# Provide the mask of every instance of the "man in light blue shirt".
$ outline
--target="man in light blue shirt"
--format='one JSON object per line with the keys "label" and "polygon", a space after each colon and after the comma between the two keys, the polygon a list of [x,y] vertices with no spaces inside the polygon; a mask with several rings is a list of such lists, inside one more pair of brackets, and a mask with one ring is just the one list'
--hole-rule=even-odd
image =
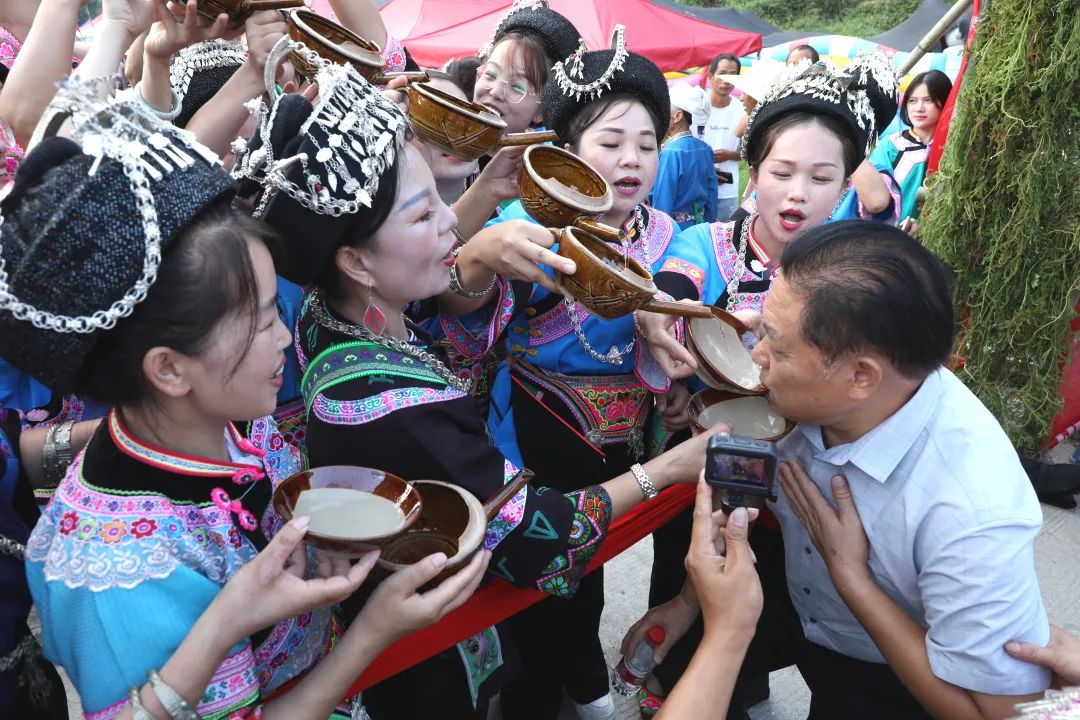
{"label": "man in light blue shirt", "polygon": [[[796,663],[812,693],[810,719],[861,718],[908,720],[933,717],[1009,718],[1016,703],[1040,697],[1051,679],[1047,670],[1011,658],[1003,648],[1012,639],[1045,646],[1050,631],[1033,564],[1034,541],[1043,520],[1038,502],[1008,438],[982,404],[944,365],[953,347],[953,311],[943,268],[927,250],[895,227],[849,220],[809,230],[786,247],[761,318],[760,341],[753,351],[773,411],[799,424],[777,447],[782,460],[777,501],[770,505],[782,527],[782,553],[755,545],[766,604],[733,695],[728,719],[745,718],[745,680],[761,672]],[[690,623],[674,605],[694,606],[685,588],[681,598],[651,611],[644,624],[662,624],[678,638]]]}

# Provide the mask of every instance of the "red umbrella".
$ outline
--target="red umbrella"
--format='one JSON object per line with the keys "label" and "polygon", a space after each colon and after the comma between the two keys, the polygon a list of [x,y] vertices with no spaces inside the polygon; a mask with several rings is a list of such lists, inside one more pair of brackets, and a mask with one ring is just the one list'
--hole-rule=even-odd
{"label": "red umbrella", "polygon": [[[653,60],[662,70],[667,71],[708,64],[717,53],[726,52],[741,56],[757,51],[762,47],[762,35],[725,28],[663,8],[645,0],[598,0],[589,3],[577,0],[550,0],[549,6],[572,21],[590,49],[607,48],[615,24],[625,25],[628,48]],[[475,54],[487,41],[502,15],[511,4],[505,0],[391,0],[381,11],[389,33],[402,40],[412,56],[423,67],[440,67],[449,59]]]}

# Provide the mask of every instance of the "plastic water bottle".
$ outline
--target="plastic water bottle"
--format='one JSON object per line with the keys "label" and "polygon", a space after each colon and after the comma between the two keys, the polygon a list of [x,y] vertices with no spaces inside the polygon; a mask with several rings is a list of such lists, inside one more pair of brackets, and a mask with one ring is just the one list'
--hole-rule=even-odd
{"label": "plastic water bottle", "polygon": [[655,666],[653,658],[655,649],[665,641],[665,633],[662,627],[652,626],[647,630],[646,637],[634,650],[631,656],[623,656],[612,672],[611,680],[613,691],[623,696],[632,696],[636,694]]}

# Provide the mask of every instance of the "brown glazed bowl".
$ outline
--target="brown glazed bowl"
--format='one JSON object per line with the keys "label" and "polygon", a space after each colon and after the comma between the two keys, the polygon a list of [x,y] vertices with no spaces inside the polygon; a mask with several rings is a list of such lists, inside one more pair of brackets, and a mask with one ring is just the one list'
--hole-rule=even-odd
{"label": "brown glazed bowl", "polygon": [[324,488],[346,488],[374,494],[394,502],[404,514],[404,520],[398,528],[388,533],[370,536],[359,534],[353,537],[345,537],[325,535],[309,530],[304,538],[308,543],[332,556],[354,558],[383,545],[416,524],[423,512],[422,496],[415,487],[398,476],[375,469],[349,466],[326,466],[305,471],[292,475],[280,484],[275,491],[272,500],[274,510],[284,522],[290,521],[300,495],[306,490]]}
{"label": "brown glazed bowl", "polygon": [[694,394],[689,401],[687,409],[693,434],[700,434],[719,422],[726,422],[732,425],[734,434],[759,440],[778,441],[790,433],[796,424],[773,413],[765,396],[757,395],[743,395],[728,391],[706,388]]}
{"label": "brown glazed bowl", "polygon": [[593,218],[607,212],[613,206],[613,194],[606,181],[591,165],[567,150],[553,146],[536,145],[527,149],[524,154],[522,168],[519,174],[519,194],[524,209],[541,224],[550,227],[561,227],[573,225],[575,220],[581,217]]}
{"label": "brown glazed bowl", "polygon": [[[741,321],[726,311],[716,307],[706,307],[711,313],[711,317],[690,319],[687,323],[686,346],[698,361],[697,375],[701,380],[712,388],[732,392],[739,395],[764,395],[767,391],[758,378],[752,383],[740,382],[733,377],[735,373],[730,362],[718,348],[719,340],[718,335],[727,326],[735,330],[740,337],[750,330]],[[750,352],[740,341],[735,351],[745,353],[748,357]]]}
{"label": "brown glazed bowl", "polygon": [[609,320],[640,310],[693,317],[698,316],[711,317],[710,309],[704,306],[655,300],[657,289],[649,272],[634,258],[625,256],[599,237],[575,227],[565,227],[558,234],[558,254],[575,262],[577,271],[571,275],[556,272],[557,280],[565,293],[598,317]]}
{"label": "brown glazed bowl", "polygon": [[425,83],[414,83],[408,87],[408,118],[413,131],[426,143],[463,161],[470,162],[478,159],[496,147],[549,142],[558,138],[552,131],[539,132],[505,133],[506,123],[497,115],[481,105],[461,99]]}
{"label": "brown glazed bowl", "polygon": [[467,490],[445,482],[430,480],[419,480],[414,482],[424,500],[423,509],[419,521],[405,533],[383,547],[378,563],[379,568],[389,573],[395,572],[438,552],[446,553],[448,559],[443,571],[424,587],[432,587],[463,569],[481,545],[489,522],[497,516],[502,507],[527,485],[533,475],[531,471],[523,470],[482,503]]}
{"label": "brown glazed bowl", "polygon": [[264,10],[284,9],[304,6],[303,0],[201,0],[198,4],[198,14],[210,20],[215,20],[220,14],[225,13],[235,22],[243,19],[252,13]]}

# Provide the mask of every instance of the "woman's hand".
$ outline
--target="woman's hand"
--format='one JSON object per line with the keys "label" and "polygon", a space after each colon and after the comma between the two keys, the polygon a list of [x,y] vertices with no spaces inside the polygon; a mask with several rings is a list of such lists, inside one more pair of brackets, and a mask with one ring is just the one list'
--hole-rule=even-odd
{"label": "woman's hand", "polygon": [[[458,257],[458,272],[463,286],[469,278],[469,283],[483,286],[479,280],[489,281],[492,273],[540,285],[552,292],[562,293],[554,279],[543,271],[540,266],[547,265],[564,274],[573,274],[577,267],[571,260],[561,257],[551,249],[557,240],[551,231],[528,221],[513,220],[496,224],[482,230],[464,245]],[[480,278],[476,282],[472,282],[473,277]]]}
{"label": "woman's hand", "polygon": [[665,461],[665,470],[673,479],[673,483],[687,484],[696,482],[704,468],[708,443],[711,437],[719,433],[726,433],[731,434],[735,431],[729,423],[720,422],[711,427],[701,434],[694,436],[673,447],[661,455],[656,459]]}
{"label": "woman's hand", "polygon": [[1028,643],[1012,641],[1006,644],[1005,649],[1014,658],[1042,666],[1051,670],[1054,675],[1052,686],[1059,689],[1066,687],[1080,685],[1080,640],[1057,626],[1051,625],[1050,643],[1044,647]]}
{"label": "woman's hand", "polygon": [[153,22],[165,14],[167,10],[159,0],[103,0],[102,7],[101,22],[122,29],[128,38],[128,45],[149,28]]}
{"label": "woman's hand", "polygon": [[671,649],[685,634],[697,617],[701,610],[691,589],[684,588],[684,591],[668,602],[649,609],[645,615],[629,628],[623,639],[620,652],[625,656],[630,656],[645,638],[649,628],[656,626],[661,627],[665,633],[665,641],[654,649],[653,657],[655,664],[660,664]]}
{"label": "woman's hand", "polygon": [[476,184],[482,187],[485,193],[489,194],[498,202],[519,198],[518,177],[523,165],[522,159],[527,146],[522,146],[502,148],[498,151],[477,178]]}
{"label": "woman's hand", "polygon": [[689,427],[688,404],[690,397],[690,392],[683,383],[674,380],[666,393],[655,395],[655,411],[661,415],[663,429],[672,432],[679,432]]}
{"label": "woman's hand", "polygon": [[202,42],[220,38],[226,30],[229,18],[227,14],[220,14],[213,22],[209,22],[199,16],[197,10],[197,0],[188,0],[186,5],[169,1],[167,8],[157,13],[159,20],[151,26],[144,43],[144,52],[147,57],[167,62],[174,54],[187,47]]}
{"label": "woman's hand", "polygon": [[416,630],[433,624],[466,602],[473,594],[482,580],[491,556],[490,551],[482,550],[477,552],[465,568],[427,592],[420,594],[419,589],[438,575],[446,565],[446,554],[437,553],[399,571],[381,583],[368,600],[353,626],[364,626],[356,632],[378,635],[383,643],[388,644]]}
{"label": "woman's hand", "polygon": [[673,380],[683,379],[692,375],[697,367],[697,361],[689,350],[676,339],[675,328],[678,318],[674,316],[651,312],[635,311],[635,320],[640,334],[646,341],[650,351],[664,373]]}
{"label": "woman's hand", "polygon": [[780,466],[780,482],[792,510],[807,530],[813,543],[825,561],[834,583],[841,592],[856,583],[872,579],[868,565],[869,543],[851,492],[845,478],[839,475],[832,477],[832,491],[836,509],[831,507],[817,486],[797,462],[782,462]]}
{"label": "woman's hand", "polygon": [[263,75],[269,54],[275,45],[287,31],[287,25],[279,11],[273,10],[268,10],[255,13],[248,17],[245,23],[245,32],[247,40],[248,54],[245,64],[261,79]]}
{"label": "woman's hand", "polygon": [[755,559],[748,543],[749,524],[757,515],[757,509],[737,508],[729,519],[721,510],[713,511],[713,491],[701,475],[698,483],[690,548],[686,560],[686,567],[706,623],[706,632],[722,631],[744,639],[748,643],[752,637],[763,606],[763,592],[755,567]]}
{"label": "woman's hand", "polygon": [[366,553],[354,566],[343,560],[320,559],[318,577],[305,581],[306,550],[303,540],[310,518],[299,517],[286,524],[256,558],[241,569],[224,587],[211,606],[222,615],[221,627],[226,631],[236,633],[236,640],[249,636],[259,630],[312,609],[336,604],[357,590],[374,565],[378,555],[377,551]]}

